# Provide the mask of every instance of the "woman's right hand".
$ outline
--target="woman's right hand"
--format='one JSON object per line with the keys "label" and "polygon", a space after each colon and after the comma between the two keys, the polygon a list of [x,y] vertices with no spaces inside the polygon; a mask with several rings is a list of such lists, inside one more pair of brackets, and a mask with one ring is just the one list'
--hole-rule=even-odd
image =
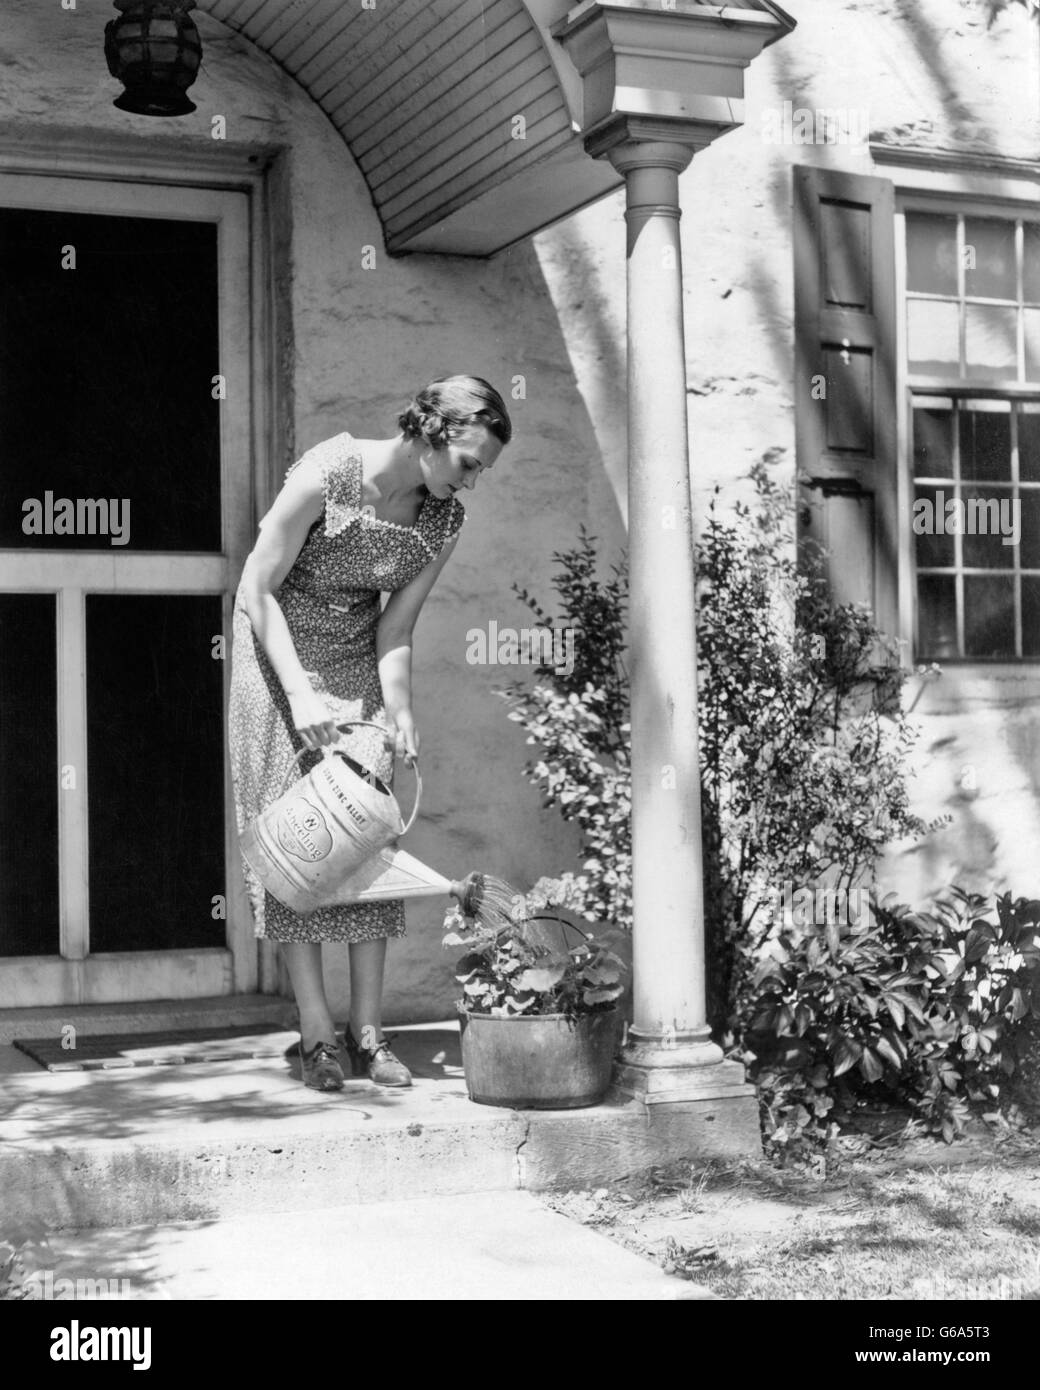
{"label": "woman's right hand", "polygon": [[288,697],[294,728],[307,748],[313,750],[338,741],[340,734],[335,721],[321,696],[311,690],[292,693]]}

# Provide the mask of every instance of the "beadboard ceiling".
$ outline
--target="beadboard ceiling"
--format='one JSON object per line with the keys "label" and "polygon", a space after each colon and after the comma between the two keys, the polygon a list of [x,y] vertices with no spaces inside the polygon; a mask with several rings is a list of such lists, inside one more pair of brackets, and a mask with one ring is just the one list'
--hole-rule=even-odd
{"label": "beadboard ceiling", "polygon": [[[573,132],[564,98],[538,28],[520,0],[376,0],[374,10],[356,0],[205,0],[200,7],[265,50],[306,89],[340,131],[367,180],[390,251],[433,250],[486,255],[572,209],[539,204],[537,167],[555,155],[574,158],[575,208],[618,185],[613,170],[587,158]],[[510,190],[497,215],[486,205],[491,188]],[[524,139],[513,138],[513,117],[524,116]],[[466,217],[464,210],[479,202],[483,211]]]}
{"label": "beadboard ceiling", "polygon": [[[621,184],[609,161],[588,158],[572,121],[564,86],[577,80],[547,29],[573,7],[573,0],[377,0],[367,9],[360,0],[202,0],[199,7],[267,52],[313,97],[341,133],[367,181],[390,252],[425,251],[486,256],[597,199]],[[773,0],[682,0],[726,16],[726,11],[762,11],[791,26]],[[515,138],[517,116],[523,116],[523,138]]]}

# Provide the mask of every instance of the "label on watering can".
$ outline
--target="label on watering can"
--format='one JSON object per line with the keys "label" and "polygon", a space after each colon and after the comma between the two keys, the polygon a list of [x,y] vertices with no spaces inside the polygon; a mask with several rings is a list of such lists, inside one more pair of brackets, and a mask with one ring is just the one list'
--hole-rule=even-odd
{"label": "label on watering can", "polygon": [[308,863],[320,861],[329,855],[333,841],[325,819],[320,810],[300,796],[283,807],[277,818],[276,834],[278,842],[285,851]]}
{"label": "label on watering can", "polygon": [[316,775],[323,780],[331,794],[335,796],[341,804],[343,812],[347,815],[360,830],[364,830],[370,825],[370,817],[364,814],[352,798],[346,795],[326,763],[316,770]]}

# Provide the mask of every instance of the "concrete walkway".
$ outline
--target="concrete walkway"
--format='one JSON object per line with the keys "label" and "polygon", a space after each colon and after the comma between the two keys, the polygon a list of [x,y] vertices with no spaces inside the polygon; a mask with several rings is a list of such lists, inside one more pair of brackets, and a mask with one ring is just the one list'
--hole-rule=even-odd
{"label": "concrete walkway", "polygon": [[50,1286],[51,1296],[73,1297],[70,1280],[90,1280],[77,1291],[136,1300],[243,1300],[576,1301],[712,1300],[715,1296],[700,1286],[664,1274],[657,1266],[579,1224],[546,1209],[530,1194],[515,1191],[378,1203],[326,1210],[245,1216],[214,1222],[64,1233],[51,1241],[59,1263]]}
{"label": "concrete walkway", "polygon": [[[649,1115],[642,1105],[616,1097],[581,1111],[519,1111],[473,1104],[466,1093],[456,1022],[396,1029],[395,1048],[416,1078],[413,1087],[395,1092],[358,1079],[337,1093],[321,1094],[301,1086],[293,1029],[262,1038],[266,1057],[172,1065],[50,1072],[10,1045],[12,1036],[57,1036],[54,1011],[0,1016],[0,1236],[27,1222],[47,1232],[54,1279],[130,1280],[130,1298],[282,1298],[685,1299],[711,1296],[538,1203],[529,1192],[556,1187],[588,1188],[675,1157],[741,1154],[747,1141],[707,1104],[663,1107]],[[192,1007],[152,1005],[136,1014],[119,1006],[60,1011],[82,1034],[241,1021],[282,1025],[284,1000],[243,999],[229,1019],[227,1001],[203,1001]]]}

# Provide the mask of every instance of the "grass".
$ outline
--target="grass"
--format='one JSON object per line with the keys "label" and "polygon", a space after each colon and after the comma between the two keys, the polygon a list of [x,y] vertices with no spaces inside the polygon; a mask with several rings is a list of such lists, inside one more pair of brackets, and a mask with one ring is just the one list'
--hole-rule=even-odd
{"label": "grass", "polygon": [[1017,1136],[1014,1145],[976,1142],[954,1167],[944,1145],[922,1139],[879,1157],[850,1156],[825,1178],[779,1169],[764,1163],[683,1163],[626,1178],[596,1192],[544,1194],[547,1204],[660,1263],[667,1270],[700,1283],[722,1298],[738,1300],[962,1300],[1040,1299],[1040,1139]]}

